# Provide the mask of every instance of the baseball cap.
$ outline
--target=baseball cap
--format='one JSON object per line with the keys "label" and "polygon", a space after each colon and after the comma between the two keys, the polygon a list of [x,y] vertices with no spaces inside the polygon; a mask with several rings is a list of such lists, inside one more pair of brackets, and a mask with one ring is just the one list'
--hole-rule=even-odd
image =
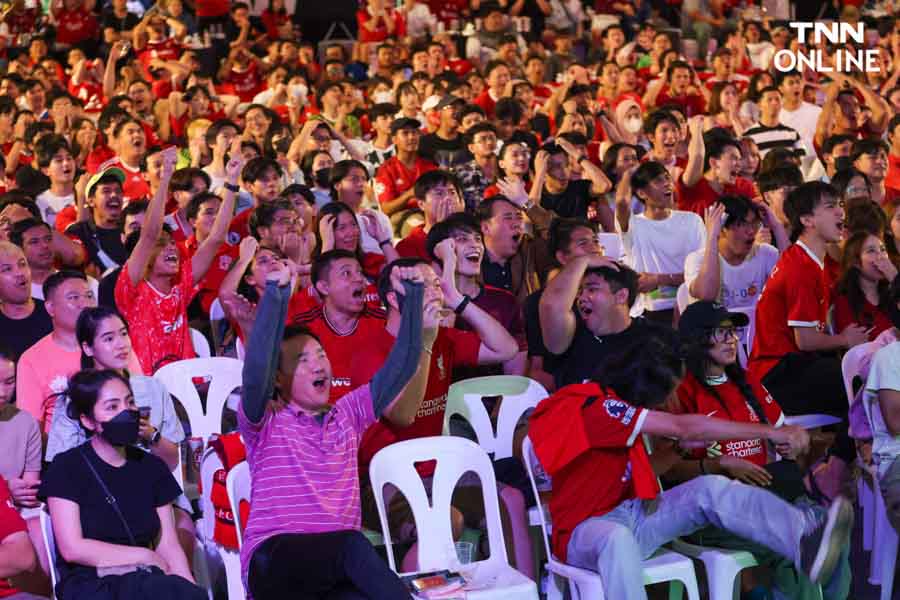
{"label": "baseball cap", "polygon": [[685,311],[681,314],[678,325],[679,333],[683,338],[719,327],[724,323],[728,322],[737,327],[746,327],[749,323],[749,319],[746,314],[739,312],[731,312],[725,307],[719,303],[707,301],[699,301],[689,305]]}
{"label": "baseball cap", "polygon": [[110,167],[93,175],[88,182],[85,189],[85,195],[89,198],[92,194],[93,188],[101,182],[108,182],[110,178],[113,178],[123,185],[126,179],[126,176],[123,170],[115,167]]}
{"label": "baseball cap", "polygon": [[428,112],[435,109],[442,99],[436,95],[431,95],[424,101],[421,108],[423,112]]}
{"label": "baseball cap", "polygon": [[403,129],[421,129],[422,125],[420,121],[416,119],[407,117],[403,117],[394,120],[394,121],[391,125],[391,133],[392,135]]}
{"label": "baseball cap", "polygon": [[465,105],[465,100],[457,96],[449,95],[445,95],[435,107],[436,110],[441,110],[444,108],[453,106],[459,104]]}

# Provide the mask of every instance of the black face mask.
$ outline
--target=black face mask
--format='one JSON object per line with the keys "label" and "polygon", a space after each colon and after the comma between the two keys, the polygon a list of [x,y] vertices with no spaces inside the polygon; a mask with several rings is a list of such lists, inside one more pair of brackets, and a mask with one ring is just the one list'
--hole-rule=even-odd
{"label": "black face mask", "polygon": [[325,169],[320,169],[314,172],[314,177],[316,185],[323,188],[330,186],[331,180],[331,168],[323,168]]}
{"label": "black face mask", "polygon": [[100,434],[106,441],[115,446],[124,446],[133,445],[138,441],[139,433],[140,415],[138,410],[133,410],[125,409],[119,413],[109,421],[103,423],[103,428]]}

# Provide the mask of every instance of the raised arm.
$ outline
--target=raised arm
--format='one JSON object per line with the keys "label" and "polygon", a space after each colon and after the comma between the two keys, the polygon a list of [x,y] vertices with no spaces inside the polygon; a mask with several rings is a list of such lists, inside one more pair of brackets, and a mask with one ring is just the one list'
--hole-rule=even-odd
{"label": "raised arm", "polygon": [[243,164],[243,160],[240,153],[230,159],[226,167],[226,185],[221,192],[223,200],[208,236],[200,245],[192,258],[192,269],[194,285],[199,283],[208,271],[221,245],[225,242],[229,225],[234,213],[234,207],[236,194],[233,190],[227,189],[227,185],[236,186]]}
{"label": "raised arm", "polygon": [[612,184],[600,168],[592,163],[586,156],[579,154],[578,149],[570,142],[560,137],[557,141],[558,145],[564,149],[569,157],[576,159],[583,170],[584,174],[591,182],[591,195],[598,196],[604,194],[612,187]]}
{"label": "raised arm", "polygon": [[639,165],[635,165],[624,172],[619,181],[616,187],[615,204],[615,215],[619,230],[623,233],[627,233],[629,228],[629,223],[631,215],[631,204],[632,198],[631,177]]}
{"label": "raised arm", "polygon": [[435,247],[435,255],[441,260],[442,266],[441,284],[447,306],[457,311],[462,304],[462,311],[458,313],[472,328],[481,340],[478,356],[478,363],[482,365],[502,363],[510,360],[518,353],[518,345],[515,340],[503,326],[489,314],[459,292],[455,281],[457,257],[455,247],[455,241],[448,237]]}
{"label": "raised arm", "polygon": [[692,118],[689,123],[689,127],[691,138],[688,147],[688,161],[685,169],[682,175],[682,182],[687,187],[691,187],[695,185],[703,175],[703,169],[705,154],[705,146],[703,136],[703,117],[699,115]]}
{"label": "raised arm", "polygon": [[243,370],[242,407],[245,415],[251,423],[258,424],[262,419],[267,405],[273,394],[281,343],[284,333],[288,302],[290,298],[290,272],[286,265],[280,265],[271,271],[268,276],[264,293],[256,312],[256,319],[248,341]]}
{"label": "raised arm", "polygon": [[103,95],[107,98],[111,98],[115,96],[116,86],[116,62],[127,55],[128,51],[126,42],[120,40],[113,45],[110,51],[105,67],[103,79]]}
{"label": "raised arm", "polygon": [[169,184],[177,158],[175,146],[162,151],[163,164],[159,188],[149,204],[144,223],[141,228],[138,242],[127,261],[128,273],[133,285],[137,285],[142,278],[155,246],[163,228],[164,209],[168,194]]}
{"label": "raised arm", "polygon": [[721,287],[721,278],[719,258],[718,240],[725,211],[724,204],[716,203],[706,209],[705,222],[707,229],[707,237],[705,250],[697,277],[691,283],[689,289],[690,295],[700,300],[711,301],[718,301]]}
{"label": "raised arm", "polygon": [[[391,271],[391,283],[396,294],[404,296],[399,331],[394,344],[384,364],[374,375],[370,384],[374,412],[377,417],[384,414],[395,423],[408,424],[414,419],[423,397],[427,381],[432,345],[436,337],[435,322],[431,324],[426,345],[423,339],[423,327],[424,311],[423,306],[424,292],[423,277],[419,267],[397,267]],[[434,315],[430,313],[430,321],[436,321]]]}

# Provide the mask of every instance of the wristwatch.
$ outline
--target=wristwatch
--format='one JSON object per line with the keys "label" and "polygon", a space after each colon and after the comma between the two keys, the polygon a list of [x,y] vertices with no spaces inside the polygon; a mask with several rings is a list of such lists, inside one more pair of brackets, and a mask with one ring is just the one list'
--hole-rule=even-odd
{"label": "wristwatch", "polygon": [[471,301],[471,297],[467,295],[464,295],[462,300],[457,306],[454,310],[455,315],[462,315],[462,314],[467,306]]}
{"label": "wristwatch", "polygon": [[150,440],[149,445],[152,446],[156,446],[159,442],[161,438],[161,434],[160,430],[156,429],[153,435]]}
{"label": "wristwatch", "polygon": [[225,189],[234,193],[238,193],[240,189],[241,188],[237,185],[227,182],[222,185]]}

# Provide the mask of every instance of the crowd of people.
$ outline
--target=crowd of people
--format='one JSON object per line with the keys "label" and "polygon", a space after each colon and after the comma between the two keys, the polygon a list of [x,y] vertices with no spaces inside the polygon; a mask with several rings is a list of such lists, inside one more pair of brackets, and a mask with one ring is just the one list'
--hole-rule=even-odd
{"label": "crowd of people", "polygon": [[[516,424],[514,457],[494,462],[511,565],[536,581],[527,526],[509,503],[548,502],[555,557],[599,573],[610,599],[645,599],[641,561],[674,538],[752,551],[760,566],[743,572],[743,591],[771,589],[777,598],[848,598],[855,478],[877,479],[893,526],[900,529],[900,26],[892,8],[845,0],[823,3],[816,18],[864,25],[865,41],[837,42],[788,29],[789,16],[745,0],[404,0],[362,0],[356,14],[357,40],[308,41],[292,1],[13,0],[0,11],[0,597],[24,600],[49,596],[49,564],[38,517],[47,510],[56,543],[57,599],[204,598],[193,563],[199,514],[175,479],[190,426],[155,372],[169,364],[198,356],[201,335],[215,354],[243,359],[243,383],[234,421],[251,475],[252,496],[239,550],[247,598],[409,598],[410,592],[361,531],[382,529],[368,465],[389,444],[442,434],[450,385],[490,374],[528,376],[551,394]],[[775,68],[774,55],[818,51],[827,67],[843,52],[874,51],[875,67],[865,72]],[[454,493],[450,517],[454,539],[485,526],[480,482],[463,478]],[[404,547],[403,567],[417,568],[416,522],[404,496],[386,499],[390,536]],[[843,352],[870,341],[857,394],[848,405],[841,367]],[[811,435],[786,417],[827,414],[839,422]],[[533,498],[524,462],[538,462],[548,477],[544,499]],[[436,466],[427,460],[415,465],[429,494]],[[472,428],[454,420],[451,432],[474,439]],[[496,422],[502,396],[485,403]],[[534,456],[519,451],[527,434]]]}

